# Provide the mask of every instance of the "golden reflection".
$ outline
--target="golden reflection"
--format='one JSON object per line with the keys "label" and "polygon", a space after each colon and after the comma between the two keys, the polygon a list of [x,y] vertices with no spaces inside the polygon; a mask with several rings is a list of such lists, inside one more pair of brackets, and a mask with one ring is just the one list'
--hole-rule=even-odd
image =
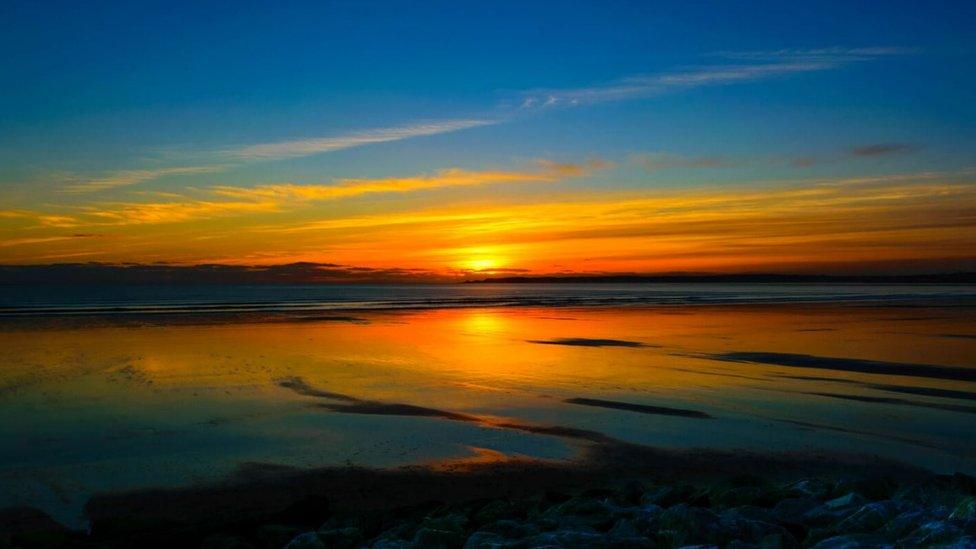
{"label": "golden reflection", "polygon": [[[732,388],[753,382],[721,373],[764,378],[769,383],[788,383],[774,376],[782,373],[824,375],[836,378],[863,378],[862,374],[834,371],[812,373],[759,364],[718,362],[702,357],[710,353],[756,351],[969,367],[976,345],[972,339],[939,337],[972,323],[971,313],[943,308],[936,314],[905,313],[894,308],[807,306],[802,310],[789,306],[561,310],[511,308],[442,310],[359,315],[367,322],[240,323],[215,325],[54,329],[0,333],[0,389],[58,384],[75,379],[111,381],[110,391],[220,388],[273,398],[292,397],[275,385],[276,378],[299,376],[316,386],[362,398],[407,401],[436,398],[442,406],[474,407],[509,396],[548,393],[576,396],[623,390],[693,397],[700,389]],[[643,344],[635,347],[541,344],[565,338],[609,339]],[[898,383],[950,387],[954,382],[906,377]]]}
{"label": "golden reflection", "polygon": [[487,335],[498,334],[506,330],[510,329],[508,320],[511,315],[506,315],[495,309],[471,309],[461,313],[457,321],[462,333],[468,333],[480,335]]}

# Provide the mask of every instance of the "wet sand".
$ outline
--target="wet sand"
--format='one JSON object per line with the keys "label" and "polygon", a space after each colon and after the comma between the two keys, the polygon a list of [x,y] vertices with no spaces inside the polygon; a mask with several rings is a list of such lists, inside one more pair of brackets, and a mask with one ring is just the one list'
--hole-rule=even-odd
{"label": "wet sand", "polygon": [[738,471],[771,476],[882,470],[896,477],[976,470],[976,438],[971,428],[975,342],[964,330],[976,323],[976,310],[967,307],[781,304],[610,308],[522,308],[362,312],[315,316],[255,315],[183,318],[122,316],[96,319],[3,320],[0,349],[0,433],[7,442],[0,452],[2,506],[37,507],[74,528],[91,520],[106,535],[125,525],[189,521],[209,508],[207,522],[291,512],[323,497],[330,506],[412,505],[435,491],[447,499],[493,498],[508,491],[578,490],[624,478],[717,478]]}

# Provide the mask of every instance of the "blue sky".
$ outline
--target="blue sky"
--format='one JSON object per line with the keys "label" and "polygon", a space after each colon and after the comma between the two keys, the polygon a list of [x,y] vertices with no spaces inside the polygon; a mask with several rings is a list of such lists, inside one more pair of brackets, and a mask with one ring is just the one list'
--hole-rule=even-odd
{"label": "blue sky", "polygon": [[[567,181],[562,187],[579,191],[638,190],[940,171],[954,174],[972,168],[976,142],[975,70],[976,5],[966,2],[819,2],[800,5],[778,2],[701,3],[697,2],[289,2],[157,2],[7,2],[0,8],[0,195],[10,210],[35,211],[133,199],[133,191],[179,192],[218,185],[249,187],[281,182],[308,184],[352,178],[400,177],[453,168],[469,170],[507,169],[541,160],[576,164],[599,158],[614,167]],[[251,154],[269,145],[281,145],[274,154]],[[513,197],[539,190],[505,189]]]}

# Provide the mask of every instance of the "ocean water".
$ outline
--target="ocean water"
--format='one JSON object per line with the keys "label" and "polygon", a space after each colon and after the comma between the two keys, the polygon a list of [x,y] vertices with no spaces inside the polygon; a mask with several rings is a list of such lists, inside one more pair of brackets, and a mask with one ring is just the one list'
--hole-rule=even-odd
{"label": "ocean water", "polygon": [[0,330],[0,505],[36,506],[71,524],[84,524],[83,507],[91,494],[215,481],[253,462],[306,467],[349,464],[380,467],[517,456],[558,460],[574,460],[599,437],[659,447],[862,454],[900,460],[939,471],[976,471],[976,291],[964,286],[663,285],[475,285],[403,287],[172,287],[2,288]]}
{"label": "ocean water", "polygon": [[590,284],[501,284],[480,283],[445,285],[81,285],[77,286],[47,285],[0,285],[0,316],[143,314],[208,314],[225,312],[308,312],[331,310],[524,306],[608,306],[792,302],[913,301],[926,299],[961,300],[976,298],[976,287],[965,285],[792,284],[706,283]]}

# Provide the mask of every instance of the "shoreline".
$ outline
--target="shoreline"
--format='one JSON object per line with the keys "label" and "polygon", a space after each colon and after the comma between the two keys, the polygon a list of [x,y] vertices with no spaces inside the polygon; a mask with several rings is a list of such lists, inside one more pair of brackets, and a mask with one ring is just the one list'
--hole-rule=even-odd
{"label": "shoreline", "polygon": [[0,313],[0,328],[8,330],[69,329],[127,327],[205,326],[229,324],[332,322],[355,324],[369,324],[373,317],[391,317],[402,314],[444,311],[485,310],[503,310],[524,311],[554,309],[564,311],[611,310],[640,311],[717,308],[724,310],[742,310],[804,308],[822,310],[837,308],[889,309],[898,308],[967,309],[976,308],[976,294],[969,296],[935,297],[895,299],[884,297],[839,300],[835,298],[800,300],[740,301],[704,301],[641,303],[630,302],[599,304],[480,303],[448,306],[442,304],[380,307],[342,307],[323,309],[272,310],[244,311],[231,309],[218,311],[160,311],[156,312],[132,311],[108,311],[93,313],[34,314],[30,311],[13,314]]}
{"label": "shoreline", "polygon": [[[29,548],[32,540],[54,542],[45,546],[102,547],[135,546],[281,547],[292,539],[295,547],[425,547],[438,538],[442,547],[528,547],[532,538],[557,537],[565,542],[546,545],[572,547],[589,538],[590,546],[661,546],[665,528],[642,523],[638,518],[649,512],[658,519],[677,513],[679,521],[713,519],[721,525],[728,514],[750,522],[751,528],[780,534],[778,547],[792,547],[831,534],[830,529],[878,502],[900,510],[882,522],[889,523],[913,504],[961,538],[971,534],[976,521],[949,521],[950,515],[974,500],[976,479],[962,474],[939,475],[915,466],[871,456],[848,454],[663,449],[611,440],[583,443],[577,460],[555,461],[477,453],[469,458],[383,469],[348,466],[300,469],[257,463],[245,465],[223,481],[176,488],[145,489],[93,496],[85,506],[90,531],[70,530],[26,509],[0,509],[0,529]],[[715,543],[721,537],[745,535],[740,532],[711,533],[686,524],[682,542]],[[792,504],[814,518],[785,517]],[[853,503],[832,510],[829,501],[845,497]],[[915,516],[916,525],[902,537],[918,536],[923,521]],[[940,505],[920,500],[918,494],[931,492]],[[447,516],[451,525],[436,525]]]}

